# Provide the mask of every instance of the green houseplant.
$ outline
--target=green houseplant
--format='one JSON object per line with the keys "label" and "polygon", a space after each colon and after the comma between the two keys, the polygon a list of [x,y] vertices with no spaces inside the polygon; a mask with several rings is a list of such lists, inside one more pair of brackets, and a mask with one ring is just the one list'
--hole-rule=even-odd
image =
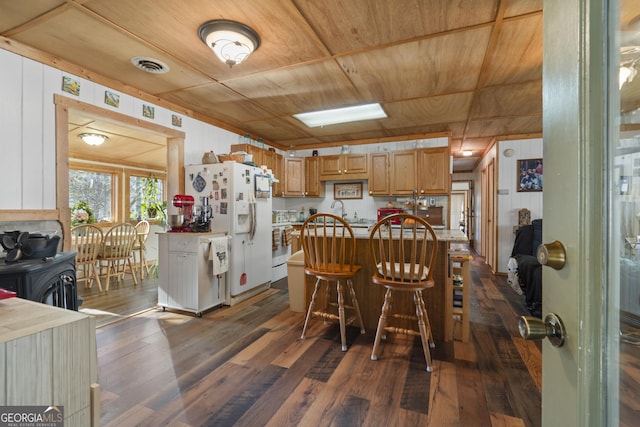
{"label": "green houseplant", "polygon": [[94,214],[88,203],[83,200],[79,200],[75,205],[71,207],[71,223],[72,227],[82,224],[91,224],[96,222]]}
{"label": "green houseplant", "polygon": [[158,185],[159,181],[157,177],[143,178],[144,185],[142,193],[141,204],[141,209],[142,217],[145,219],[157,220],[164,224],[166,223],[166,201],[160,200],[162,193]]}

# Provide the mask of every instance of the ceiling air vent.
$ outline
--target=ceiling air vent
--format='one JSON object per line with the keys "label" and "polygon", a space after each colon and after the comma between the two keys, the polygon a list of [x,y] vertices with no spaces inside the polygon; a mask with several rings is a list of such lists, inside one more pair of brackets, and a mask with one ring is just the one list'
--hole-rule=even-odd
{"label": "ceiling air vent", "polygon": [[136,67],[144,71],[155,74],[161,74],[169,72],[169,67],[165,64],[155,59],[147,57],[134,57],[130,60]]}

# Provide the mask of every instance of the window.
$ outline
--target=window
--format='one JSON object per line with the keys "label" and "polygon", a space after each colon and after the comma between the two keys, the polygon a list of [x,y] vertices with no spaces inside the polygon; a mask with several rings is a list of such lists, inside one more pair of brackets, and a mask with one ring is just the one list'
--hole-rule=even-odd
{"label": "window", "polygon": [[163,181],[155,177],[145,177],[129,175],[129,189],[130,193],[129,202],[129,216],[131,220],[150,219],[157,219],[162,220],[164,212],[166,207],[163,201]]}
{"label": "window", "polygon": [[113,178],[112,174],[106,173],[71,169],[69,172],[69,203],[72,210],[81,202],[85,202],[90,208],[96,221],[108,221],[112,219],[112,198]]}

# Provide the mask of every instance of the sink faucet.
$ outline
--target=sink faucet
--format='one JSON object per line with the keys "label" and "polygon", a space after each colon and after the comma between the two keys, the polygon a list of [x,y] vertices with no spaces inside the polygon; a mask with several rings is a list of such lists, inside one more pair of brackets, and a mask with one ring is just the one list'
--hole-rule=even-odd
{"label": "sink faucet", "polygon": [[412,211],[413,215],[417,216],[417,212],[418,208],[417,203],[418,203],[417,196],[417,191],[418,190],[414,189],[412,191],[412,199],[413,207]]}
{"label": "sink faucet", "polygon": [[332,210],[335,207],[336,203],[340,203],[341,211],[341,217],[344,219],[346,219],[347,213],[346,214],[344,207],[344,203],[341,201],[343,200],[334,200],[331,205]]}

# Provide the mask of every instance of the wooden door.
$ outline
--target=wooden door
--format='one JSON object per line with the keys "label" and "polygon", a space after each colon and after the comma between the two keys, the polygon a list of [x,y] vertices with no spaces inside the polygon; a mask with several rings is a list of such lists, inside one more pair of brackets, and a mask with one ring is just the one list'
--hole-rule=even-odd
{"label": "wooden door", "polygon": [[496,261],[496,252],[495,243],[497,230],[496,228],[495,199],[495,161],[492,159],[487,166],[487,179],[486,204],[487,210],[486,214],[487,224],[487,230],[486,239],[487,243],[486,262],[494,272],[495,271]]}
{"label": "wooden door", "polygon": [[342,173],[345,179],[366,179],[368,170],[368,158],[367,154],[349,154],[347,155],[343,155],[341,161]]}
{"label": "wooden door", "polygon": [[324,196],[324,182],[320,182],[319,177],[319,160],[318,162],[319,157],[315,156],[305,157],[305,197],[320,197]]}
{"label": "wooden door", "polygon": [[272,189],[272,195],[275,197],[280,197],[283,195],[284,187],[284,166],[283,155],[276,153],[274,157],[272,169],[274,175],[278,181],[273,184]]}
{"label": "wooden door", "polygon": [[389,152],[377,152],[369,155],[368,191],[370,196],[385,196],[391,194],[389,171]]}
{"label": "wooden door", "polygon": [[417,159],[416,150],[409,151],[395,152],[391,153],[391,180],[391,194],[396,195],[412,195],[414,190],[416,190],[417,180]]}
{"label": "wooden door", "polygon": [[450,154],[449,147],[440,147],[436,148],[427,148],[418,150],[418,191],[420,195],[429,195],[448,194],[450,190]]}
{"label": "wooden door", "polygon": [[304,197],[305,188],[304,158],[294,157],[286,157],[284,160],[284,196],[295,197]]}
{"label": "wooden door", "polygon": [[341,174],[341,155],[328,155],[324,156],[319,156],[319,178],[322,180],[332,180],[339,179]]}

